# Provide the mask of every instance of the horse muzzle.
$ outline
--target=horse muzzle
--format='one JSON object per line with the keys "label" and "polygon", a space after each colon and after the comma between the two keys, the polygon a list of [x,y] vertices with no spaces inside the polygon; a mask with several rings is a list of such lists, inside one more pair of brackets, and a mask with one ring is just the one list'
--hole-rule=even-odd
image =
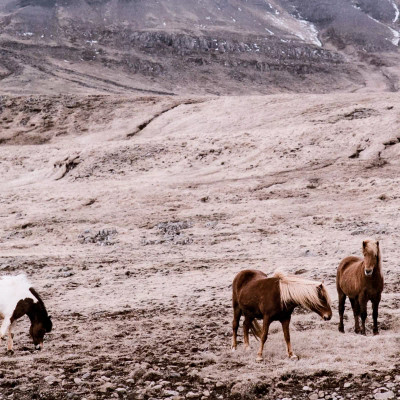
{"label": "horse muzzle", "polygon": [[40,344],[35,345],[35,349],[40,351],[41,350],[43,349],[43,343],[38,343]]}
{"label": "horse muzzle", "polygon": [[370,275],[371,277],[373,273],[373,269],[369,270],[365,269],[364,271],[366,276],[370,277]]}
{"label": "horse muzzle", "polygon": [[332,318],[332,313],[326,313],[322,315],[323,320],[328,321]]}

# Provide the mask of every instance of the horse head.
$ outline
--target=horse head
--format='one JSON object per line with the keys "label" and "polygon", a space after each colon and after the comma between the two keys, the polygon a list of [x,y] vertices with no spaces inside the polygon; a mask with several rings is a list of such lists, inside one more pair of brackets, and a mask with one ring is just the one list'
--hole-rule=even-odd
{"label": "horse head", "polygon": [[34,295],[37,300],[33,305],[31,309],[28,314],[31,321],[30,334],[33,340],[35,348],[40,351],[43,347],[43,340],[45,334],[51,332],[52,328],[52,323],[51,318],[48,314],[45,306],[42,299],[36,291],[32,288],[30,288],[31,293]]}
{"label": "horse head", "polygon": [[29,331],[34,343],[34,345],[37,350],[41,350],[43,347],[43,341],[45,334],[51,332],[52,328],[52,324],[51,317],[47,314],[46,310],[41,310],[36,316],[36,318],[32,321],[31,326]]}
{"label": "horse head", "polygon": [[374,273],[375,268],[379,268],[380,262],[380,254],[379,241],[367,240],[363,241],[364,266],[365,276],[370,277]]}
{"label": "horse head", "polygon": [[312,304],[310,306],[311,310],[315,312],[319,315],[326,321],[330,320],[332,317],[331,301],[326,289],[323,283],[319,284],[321,285],[316,286],[316,290],[318,295],[318,303]]}

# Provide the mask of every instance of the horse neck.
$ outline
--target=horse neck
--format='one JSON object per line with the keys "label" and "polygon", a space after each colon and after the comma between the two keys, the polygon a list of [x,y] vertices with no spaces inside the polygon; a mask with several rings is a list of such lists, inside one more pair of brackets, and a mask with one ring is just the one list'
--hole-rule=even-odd
{"label": "horse neck", "polygon": [[[304,307],[313,311],[314,305],[317,309],[319,304],[315,304],[309,296],[310,291],[306,290],[307,294],[308,295],[300,295],[301,291],[304,294],[304,290],[299,290],[299,288],[294,285],[289,284],[286,288],[281,285],[281,296],[283,299],[284,308],[289,309],[293,309],[298,306]],[[286,296],[284,293],[282,292],[286,292]]]}
{"label": "horse neck", "polygon": [[44,316],[46,313],[43,306],[42,306],[39,301],[38,303],[32,303],[28,309],[26,313],[30,320],[32,324],[34,323],[41,322],[44,320]]}

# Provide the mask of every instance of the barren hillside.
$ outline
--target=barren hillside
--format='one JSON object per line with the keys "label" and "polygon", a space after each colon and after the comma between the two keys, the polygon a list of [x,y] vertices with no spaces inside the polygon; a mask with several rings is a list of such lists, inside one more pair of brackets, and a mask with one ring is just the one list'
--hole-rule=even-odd
{"label": "barren hillside", "polygon": [[[34,353],[26,319],[17,324],[14,356],[5,355],[5,346],[0,361],[0,398],[31,399],[82,399],[121,398],[138,399],[313,398],[338,399],[395,398],[400,396],[399,352],[399,270],[397,253],[399,200],[400,102],[395,94],[346,94],[340,95],[283,95],[251,97],[105,96],[5,96],[1,97],[0,220],[0,267],[3,275],[23,271],[29,275],[53,316],[54,331],[46,337],[44,351]],[[231,282],[237,271],[253,267],[271,274],[276,268],[325,282],[333,300],[334,318],[326,323],[316,315],[299,310],[292,319],[292,344],[300,359],[297,363],[287,359],[280,325],[272,325],[263,363],[255,363],[256,343],[253,337],[251,351],[231,353]],[[367,237],[380,238],[384,256],[383,267],[386,283],[380,310],[380,336],[372,336],[369,319],[367,337],[353,334],[353,315],[347,303],[346,335],[338,333],[337,299],[334,280],[337,265],[345,255],[361,255],[361,241]]]}

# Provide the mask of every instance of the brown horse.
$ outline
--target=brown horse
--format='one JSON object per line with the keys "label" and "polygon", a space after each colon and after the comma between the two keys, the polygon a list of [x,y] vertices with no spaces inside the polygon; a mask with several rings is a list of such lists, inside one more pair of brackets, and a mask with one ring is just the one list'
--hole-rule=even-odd
{"label": "brown horse", "polygon": [[[244,314],[244,325],[243,323],[245,349],[249,349],[249,330],[261,341],[256,360],[262,361],[263,348],[268,335],[269,325],[274,321],[281,321],[289,358],[294,359],[298,358],[292,351],[290,340],[289,326],[292,313],[298,305],[317,313],[325,320],[331,320],[332,312],[330,305],[330,299],[326,289],[322,283],[293,276],[286,276],[281,273],[277,273],[269,279],[263,272],[255,270],[245,270],[238,273],[233,282],[233,296],[232,301],[234,314],[232,327],[233,333],[232,350],[235,351],[237,346],[237,332],[241,315]],[[262,330],[256,319],[263,319]]]}
{"label": "brown horse", "polygon": [[[343,317],[344,313],[346,296],[349,297],[353,311],[355,322],[355,332],[365,335],[365,322],[367,315],[367,302],[371,300],[373,311],[373,331],[374,335],[378,335],[378,308],[384,284],[382,272],[382,258],[379,243],[379,241],[368,240],[364,240],[362,248],[364,259],[351,256],[342,260],[338,268],[336,282],[339,300],[339,314],[340,318],[339,331],[344,333]],[[359,319],[361,315],[362,324],[360,332]]]}

